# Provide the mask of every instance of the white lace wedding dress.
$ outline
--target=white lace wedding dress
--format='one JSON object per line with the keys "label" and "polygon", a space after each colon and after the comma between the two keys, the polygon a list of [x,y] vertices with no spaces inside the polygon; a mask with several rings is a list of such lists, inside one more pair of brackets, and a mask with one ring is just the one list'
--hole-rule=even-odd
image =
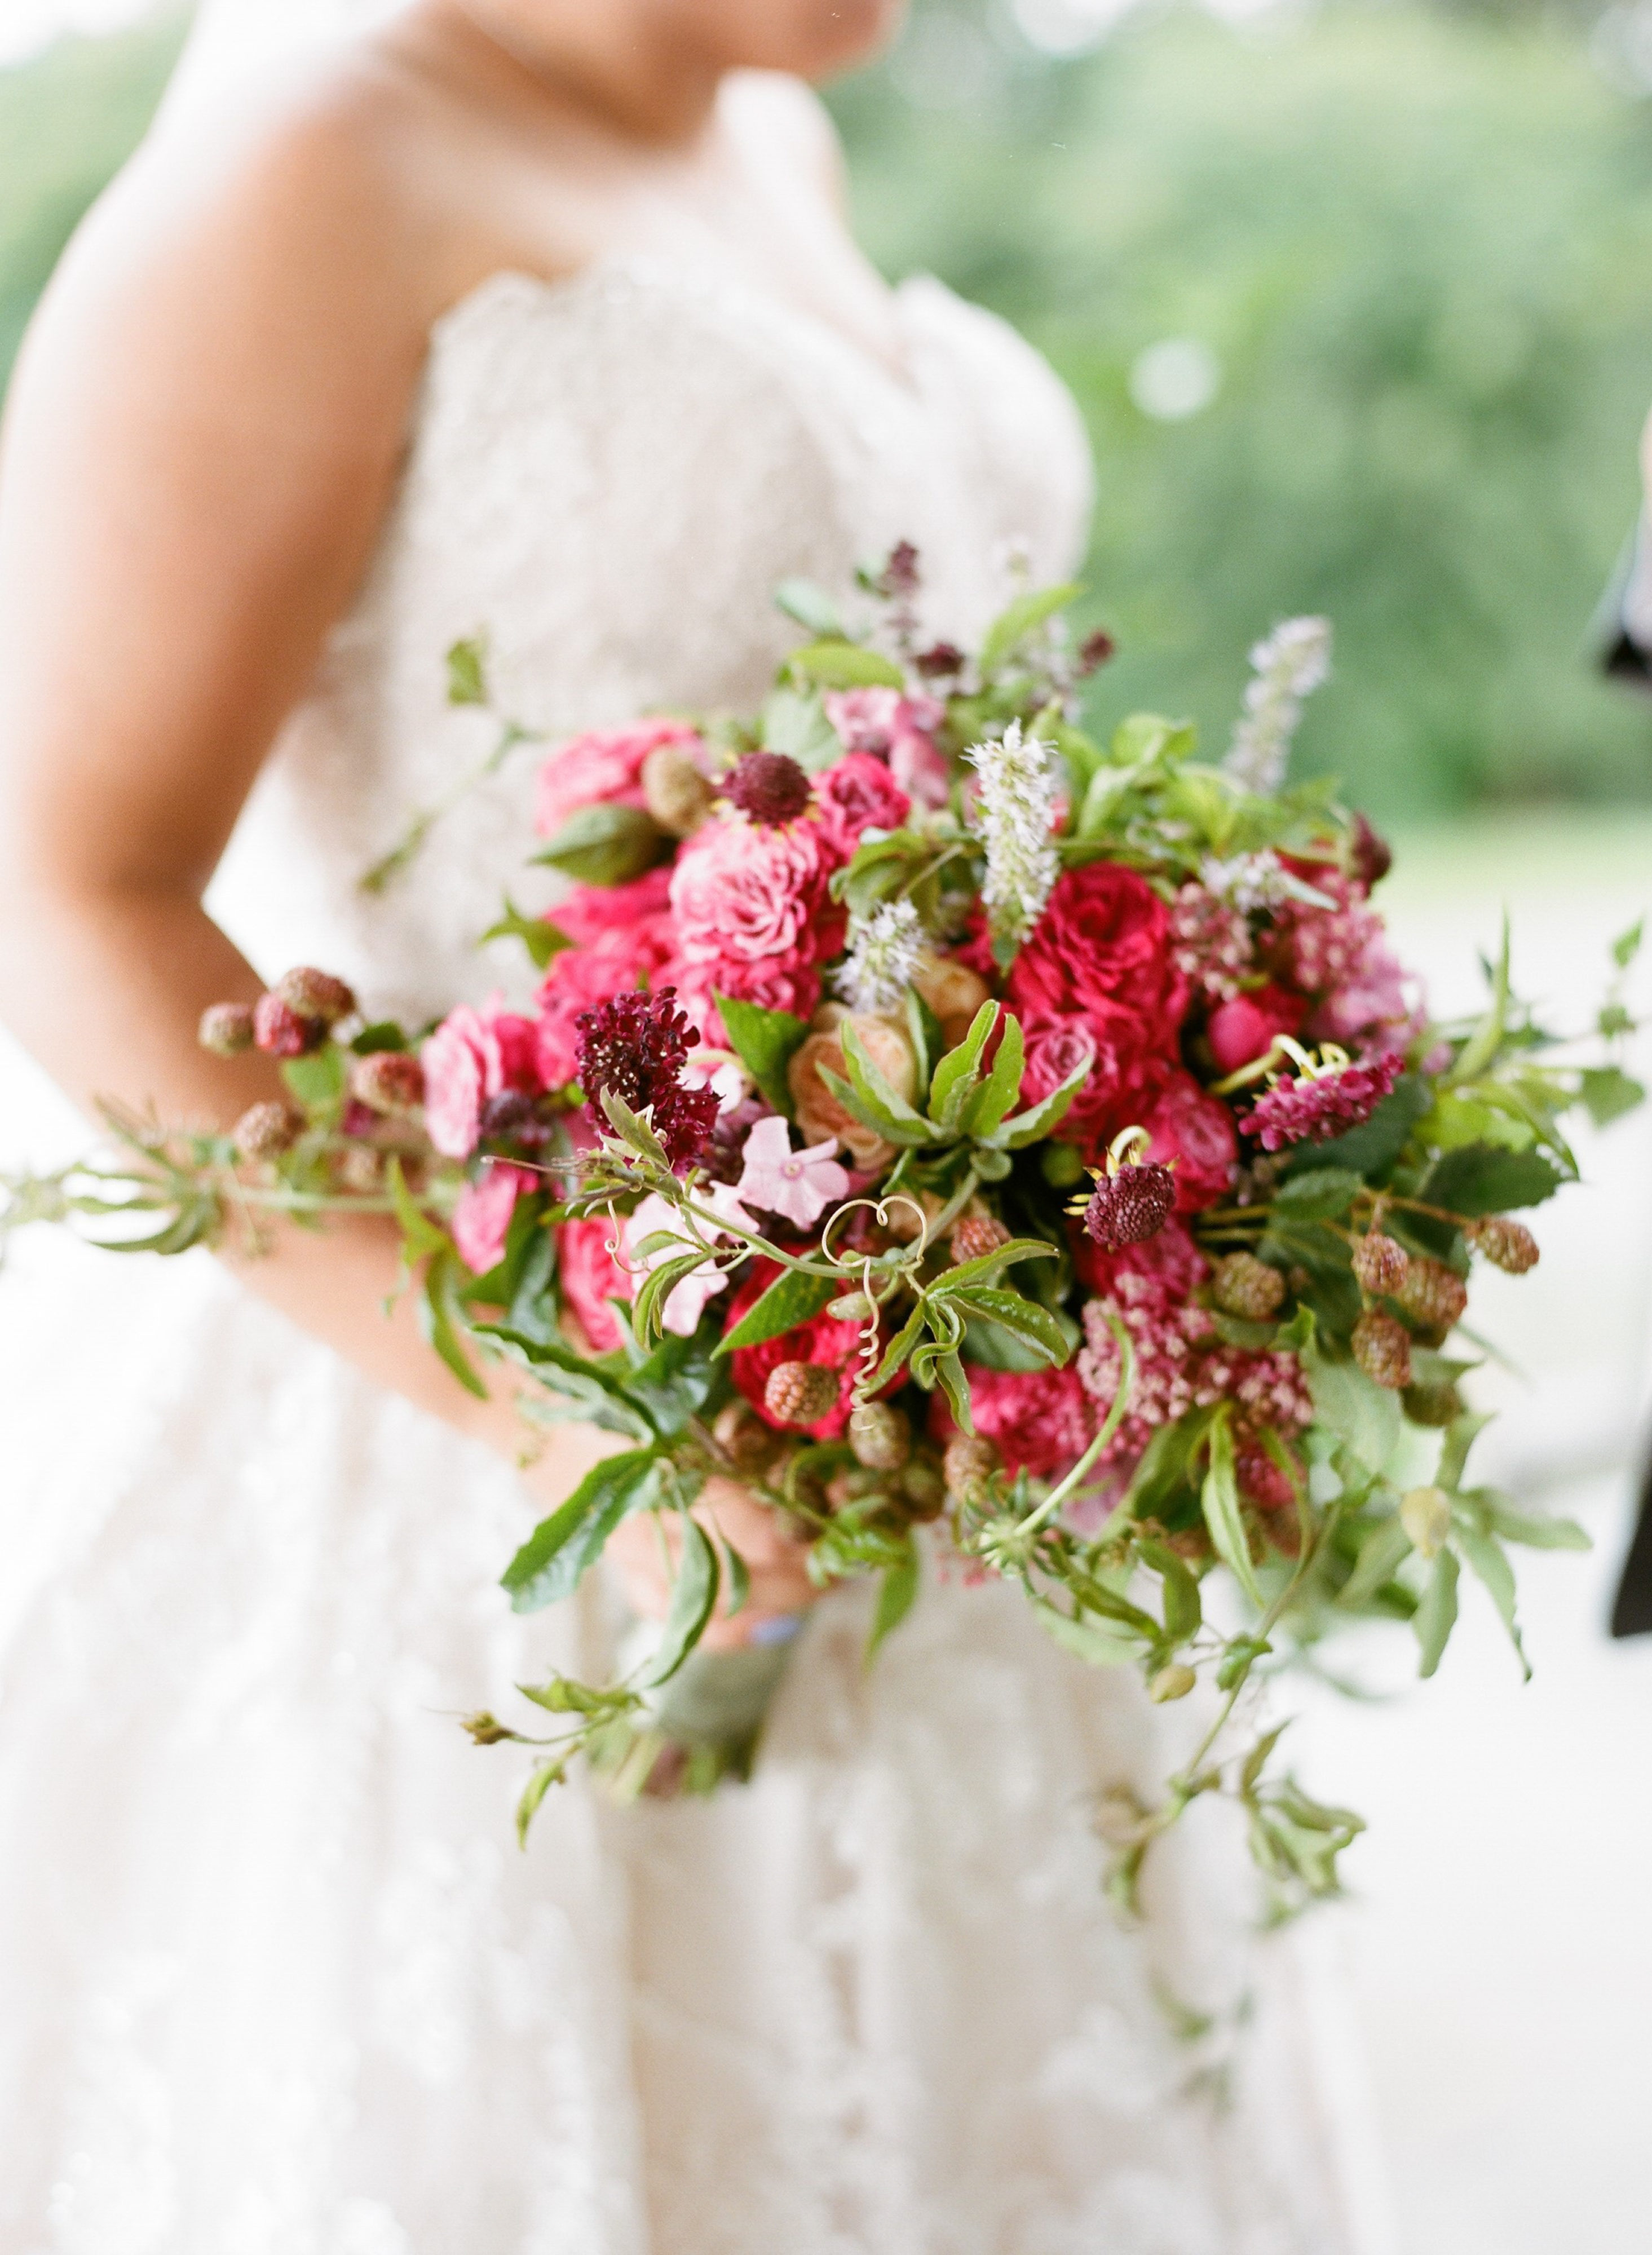
{"label": "white lace wedding dress", "polygon": [[[207,1256],[131,1263],[41,1242],[0,1283],[8,1463],[0,1542],[0,2247],[6,2255],[1340,2255],[1362,2245],[1322,2013],[1297,1941],[1245,1942],[1248,1891],[1239,1844],[1213,1822],[1165,1852],[1146,1932],[1125,1935],[1101,1900],[1092,1795],[1121,1774],[1151,1786],[1169,1727],[1130,1678],[1064,1658],[1002,1589],[935,1585],[868,1674],[858,1592],[824,1603],[784,1684],[757,1781],[706,1803],[613,1809],[580,1783],[552,1795],[525,1857],[510,1833],[518,1754],[473,1750],[453,1718],[559,1663],[589,1662],[597,1601],[521,1623],[495,1584],[532,1510],[510,1471],[368,1385],[251,1299]],[[1002,599],[1005,547],[1023,541],[1040,579],[1068,570],[1079,552],[1089,475],[1073,409],[1041,362],[1000,324],[923,280],[902,291],[900,372],[777,304],[658,269],[614,262],[564,287],[502,274],[452,312],[436,334],[406,481],[369,587],[256,794],[214,891],[214,911],[268,973],[310,960],[347,975],[372,1008],[421,1015],[522,976],[509,951],[474,949],[527,844],[532,753],[449,818],[400,889],[370,899],[358,875],[489,740],[485,721],[444,707],[444,650],[485,629],[503,706],[551,735],[658,705],[749,704],[790,638],[770,591],[791,573],[834,586],[903,536],[921,548],[935,630],[967,638]],[[1212,2036],[1177,2037],[1167,1998],[1218,2013]]]}

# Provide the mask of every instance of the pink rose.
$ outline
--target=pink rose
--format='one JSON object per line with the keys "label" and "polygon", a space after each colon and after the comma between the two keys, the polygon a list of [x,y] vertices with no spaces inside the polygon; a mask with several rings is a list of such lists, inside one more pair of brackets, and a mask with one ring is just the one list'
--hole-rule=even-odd
{"label": "pink rose", "polygon": [[540,1177],[527,1170],[500,1163],[485,1166],[479,1182],[467,1186],[455,1206],[451,1231],[461,1258],[473,1273],[481,1276],[495,1268],[503,1257],[510,1223],[518,1197],[533,1193],[540,1187]]}
{"label": "pink rose", "polygon": [[586,1010],[615,994],[645,986],[652,990],[670,982],[664,974],[674,950],[674,922],[668,912],[641,917],[634,925],[600,930],[590,944],[565,951],[552,959],[537,999],[538,1059],[543,1085],[554,1087],[578,1078],[576,1019]]}
{"label": "pink rose", "polygon": [[1029,1108],[1054,1092],[1088,1053],[1092,1060],[1090,1073],[1054,1134],[1079,1149],[1088,1164],[1098,1164],[1110,1141],[1124,1128],[1142,1123],[1168,1069],[1154,1029],[1132,1011],[1097,1000],[1085,1015],[1036,1014],[1022,1021],[1026,1055],[1020,1092],[1022,1107]]}
{"label": "pink rose", "polygon": [[438,1150],[453,1158],[467,1158],[477,1146],[482,1109],[489,1099],[509,1090],[535,1095],[545,1085],[539,1074],[538,1034],[533,1020],[503,1011],[501,997],[496,996],[480,1011],[465,1005],[453,1010],[423,1045],[420,1055],[425,1078],[425,1120],[431,1141]]}
{"label": "pink rose", "polygon": [[1192,1076],[1178,1069],[1170,1076],[1142,1123],[1151,1137],[1146,1156],[1151,1161],[1173,1165],[1178,1212],[1197,1212],[1218,1200],[1230,1187],[1239,1150],[1233,1117],[1224,1104],[1206,1092]]}
{"label": "pink rose", "polygon": [[[1084,1451],[1095,1434],[1094,1410],[1074,1367],[1024,1373],[1005,1373],[967,1364],[972,1415],[978,1434],[997,1445],[1010,1474],[1024,1471],[1037,1478],[1051,1478],[1066,1471]],[[946,1430],[953,1423],[938,1392],[934,1399],[942,1405],[937,1422]]]}
{"label": "pink rose", "polygon": [[559,1279],[563,1302],[577,1319],[594,1352],[608,1353],[623,1345],[623,1332],[608,1303],[612,1299],[629,1302],[633,1282],[608,1249],[615,1234],[615,1224],[604,1218],[571,1220],[562,1225],[558,1233]]}
{"label": "pink rose", "polygon": [[946,716],[945,706],[927,695],[910,698],[891,686],[875,686],[824,694],[823,702],[828,717],[849,754],[868,755],[887,760],[896,783],[912,798],[929,807],[943,806],[949,797],[951,776],[946,762],[932,739]]}
{"label": "pink rose", "polygon": [[688,962],[757,965],[771,978],[829,959],[842,946],[846,914],[830,897],[829,882],[837,861],[819,825],[807,820],[769,828],[742,819],[708,822],[683,847],[671,877],[670,894],[681,955]]}
{"label": "pink rose", "polygon": [[628,882],[613,886],[578,885],[548,913],[548,920],[577,945],[585,945],[612,929],[633,925],[643,919],[668,912],[671,868],[664,864]]}
{"label": "pink rose", "polygon": [[642,808],[645,804],[641,781],[642,768],[650,753],[668,743],[699,747],[701,741],[695,731],[679,721],[658,720],[617,730],[589,732],[566,741],[550,755],[540,771],[534,814],[534,827],[541,836],[551,836],[580,807],[597,803],[611,803]]}
{"label": "pink rose", "polygon": [[910,812],[910,801],[880,761],[866,754],[850,753],[816,779],[814,793],[819,825],[837,854],[846,861],[852,858],[863,831],[869,826],[890,832],[901,828]]}
{"label": "pink rose", "polygon": [[1212,1053],[1220,1073],[1227,1075],[1266,1055],[1278,1034],[1297,1035],[1309,1009],[1306,1000],[1270,984],[1255,992],[1243,993],[1213,1009],[1206,1029]]}

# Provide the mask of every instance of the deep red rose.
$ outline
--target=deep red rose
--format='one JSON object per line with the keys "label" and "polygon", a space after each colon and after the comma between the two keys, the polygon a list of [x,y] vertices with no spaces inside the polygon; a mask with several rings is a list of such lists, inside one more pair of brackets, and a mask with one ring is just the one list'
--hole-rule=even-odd
{"label": "deep red rose", "polygon": [[1143,1124],[1163,1080],[1171,1068],[1159,1046],[1156,1029],[1128,1009],[1097,1001],[1086,1015],[1032,1015],[1022,1021],[1026,1055],[1019,1100],[1024,1109],[1052,1094],[1087,1053],[1092,1057],[1091,1071],[1055,1134],[1080,1150],[1088,1164],[1097,1164],[1111,1140],[1127,1126]]}
{"label": "deep red rose", "polygon": [[[823,1419],[804,1430],[816,1439],[836,1439],[847,1425],[860,1347],[860,1326],[821,1313],[804,1324],[752,1347],[737,1350],[730,1359],[733,1383],[764,1422],[777,1430],[792,1430],[768,1414],[764,1398],[769,1374],[782,1362],[809,1361],[836,1370],[840,1373],[839,1402]],[[782,1271],[776,1263],[758,1258],[730,1303],[725,1331],[732,1331]]]}
{"label": "deep red rose", "polygon": [[1220,1199],[1229,1189],[1239,1151],[1234,1119],[1225,1105],[1205,1091],[1189,1073],[1177,1070],[1167,1078],[1144,1122],[1150,1137],[1147,1156],[1151,1160],[1174,1166],[1178,1212],[1197,1212]]}
{"label": "deep red rose", "polygon": [[1108,1010],[1127,1009],[1141,1022],[1157,1053],[1172,1057],[1189,997],[1188,983],[1175,961],[1169,910],[1141,875],[1115,863],[1099,861],[1066,873],[1058,880],[1042,917],[1009,974],[1004,997],[1015,1014],[1093,1018],[1100,1033]]}
{"label": "deep red rose", "polygon": [[1219,1072],[1227,1076],[1268,1053],[1277,1034],[1297,1035],[1311,1007],[1307,999],[1270,984],[1220,1004],[1210,1015],[1206,1031]]}
{"label": "deep red rose", "polygon": [[[1095,1413],[1074,1366],[1023,1373],[1005,1373],[967,1363],[972,1416],[978,1434],[996,1444],[1011,1475],[1024,1470],[1035,1478],[1051,1479],[1071,1468],[1095,1435]],[[957,1430],[944,1395],[938,1390],[932,1399],[930,1423],[932,1437],[943,1441]]]}

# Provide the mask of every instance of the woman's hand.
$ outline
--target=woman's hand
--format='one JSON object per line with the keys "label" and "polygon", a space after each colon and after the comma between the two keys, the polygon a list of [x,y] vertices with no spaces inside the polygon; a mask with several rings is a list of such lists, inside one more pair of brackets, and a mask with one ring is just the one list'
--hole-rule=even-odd
{"label": "woman's hand", "polygon": [[[759,1625],[808,1609],[821,1595],[806,1570],[807,1542],[778,1509],[763,1503],[732,1479],[715,1476],[707,1480],[692,1513],[696,1520],[743,1560],[749,1577],[749,1594],[740,1613],[728,1617],[727,1587],[721,1592],[717,1612],[702,1641],[707,1650],[735,1649],[749,1643]],[[683,1541],[676,1514],[643,1514],[625,1520],[610,1539],[608,1549],[633,1610],[646,1619],[665,1618]]]}

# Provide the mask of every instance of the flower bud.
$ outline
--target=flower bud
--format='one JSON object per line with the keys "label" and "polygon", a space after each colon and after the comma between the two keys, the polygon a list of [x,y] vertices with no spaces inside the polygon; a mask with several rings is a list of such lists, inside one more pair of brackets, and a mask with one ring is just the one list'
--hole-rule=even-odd
{"label": "flower bud", "polygon": [[1464,1233],[1469,1245],[1502,1271],[1516,1275],[1527,1273],[1539,1261],[1539,1247],[1532,1233],[1523,1225],[1506,1215],[1487,1217],[1469,1222]]}
{"label": "flower bud", "polygon": [[989,1215],[965,1217],[953,1227],[949,1242],[953,1264],[960,1265],[988,1255],[1011,1241],[1011,1232],[1001,1222]]}
{"label": "flower bud", "polygon": [[900,1470],[911,1452],[910,1422],[901,1409],[889,1402],[873,1401],[853,1409],[847,1423],[847,1437],[858,1463],[870,1469],[886,1472]]}
{"label": "flower bud", "polygon": [[855,1291],[830,1303],[826,1313],[834,1320],[864,1324],[875,1312],[874,1302],[863,1291]]}
{"label": "flower bud", "polygon": [[255,1038],[253,1009],[250,1006],[239,1003],[221,1003],[209,1007],[200,1021],[197,1038],[201,1048],[225,1059],[238,1055],[252,1047]]}
{"label": "flower bud", "polygon": [[261,1162],[277,1158],[294,1146],[304,1128],[304,1117],[292,1106],[279,1100],[268,1100],[252,1106],[236,1120],[231,1135],[237,1152],[246,1161]]}
{"label": "flower bud", "polygon": [[764,1406],[769,1415],[782,1425],[807,1429],[829,1415],[839,1402],[840,1388],[839,1373],[825,1366],[805,1361],[786,1361],[778,1365],[770,1373],[764,1390]]}
{"label": "flower bud", "polygon": [[910,1518],[924,1522],[938,1517],[946,1507],[946,1483],[941,1466],[931,1454],[917,1451],[902,1468],[899,1485],[902,1499]]}
{"label": "flower bud", "polygon": [[640,774],[646,810],[663,831],[674,838],[685,839],[701,825],[709,811],[715,793],[691,754],[679,744],[662,744],[646,756]]}
{"label": "flower bud", "polygon": [[1402,1401],[1405,1416],[1415,1424],[1427,1428],[1445,1428],[1463,1413],[1464,1403],[1454,1385],[1445,1384],[1414,1384],[1404,1390]]}
{"label": "flower bud", "polygon": [[1452,1502],[1448,1494],[1436,1486],[1410,1490],[1402,1498],[1399,1513],[1402,1527],[1418,1553],[1426,1560],[1432,1560],[1439,1552],[1450,1534],[1452,1523]]}
{"label": "flower bud", "polygon": [[1161,1704],[1185,1697],[1197,1688],[1198,1678],[1195,1670],[1185,1663],[1172,1662],[1160,1668],[1152,1678],[1149,1687],[1150,1699]]}
{"label": "flower bud", "polygon": [[352,1097],[374,1113],[387,1117],[412,1117],[422,1108],[425,1094],[425,1076],[418,1058],[407,1051],[377,1051],[356,1059],[350,1069],[349,1087]]}
{"label": "flower bud", "polygon": [[1367,1310],[1355,1324],[1351,1339],[1355,1365],[1374,1383],[1388,1390],[1400,1391],[1411,1382],[1411,1338],[1404,1325],[1395,1317],[1378,1310]]}
{"label": "flower bud", "polygon": [[1409,1257],[1398,1243],[1381,1232],[1373,1231],[1360,1240],[1353,1248],[1352,1261],[1353,1272],[1363,1290],[1374,1296],[1396,1294],[1405,1283],[1410,1267]]}
{"label": "flower bud", "polygon": [[254,1036],[257,1046],[265,1053],[279,1058],[292,1058],[313,1052],[326,1042],[328,1029],[323,1019],[299,1015],[282,996],[272,992],[263,995],[254,1011]]}
{"label": "flower bud", "polygon": [[384,1181],[384,1155],[370,1145],[357,1142],[340,1154],[334,1165],[337,1179],[341,1189],[362,1195],[375,1194],[383,1189]]}
{"label": "flower bud", "polygon": [[1213,1296],[1217,1307],[1228,1315],[1248,1321],[1266,1321],[1276,1316],[1285,1296],[1285,1281],[1279,1272],[1248,1252],[1240,1251],[1228,1254],[1217,1263],[1213,1277]]}
{"label": "flower bud", "polygon": [[990,1476],[1001,1467],[1002,1458],[995,1444],[981,1437],[956,1433],[948,1441],[942,1463],[947,1490],[962,1503],[971,1504],[981,1500]]}
{"label": "flower bud", "polygon": [[808,806],[812,792],[809,776],[800,764],[785,754],[759,750],[745,754],[723,782],[724,793],[752,822],[769,828],[783,825],[799,818]]}
{"label": "flower bud", "polygon": [[355,1012],[357,1007],[355,994],[344,981],[313,967],[301,966],[289,971],[276,985],[272,992],[300,1018],[318,1020],[327,1027]]}

